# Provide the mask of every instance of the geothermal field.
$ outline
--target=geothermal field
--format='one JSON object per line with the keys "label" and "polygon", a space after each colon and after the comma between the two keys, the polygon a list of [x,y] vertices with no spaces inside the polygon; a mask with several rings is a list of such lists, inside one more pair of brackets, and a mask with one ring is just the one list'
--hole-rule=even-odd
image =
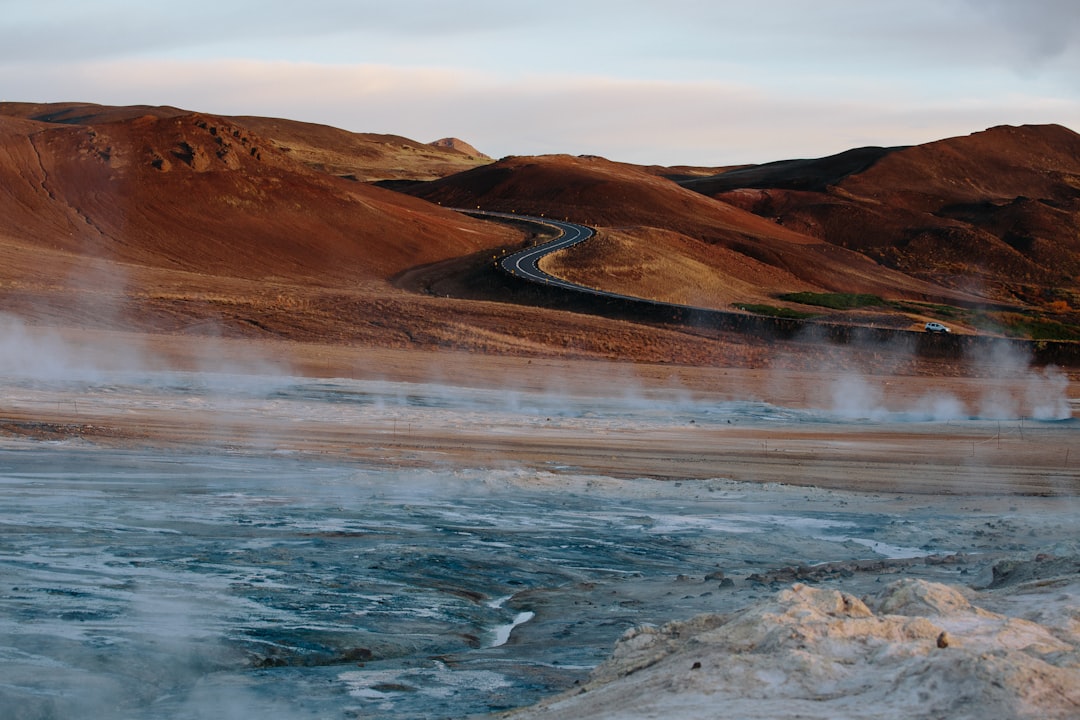
{"label": "geothermal field", "polygon": [[[978,606],[1038,629],[1040,646],[1001,640],[1000,653],[1026,653],[1047,666],[1031,676],[1020,663],[1003,675],[1029,688],[1032,676],[1052,689],[1076,676],[1079,444],[1069,379],[1054,371],[1030,369],[952,389],[896,387],[894,379],[716,373],[711,381],[648,377],[639,370],[595,363],[543,365],[516,361],[478,381],[391,379],[394,357],[372,364],[371,379],[317,378],[253,370],[174,371],[127,368],[21,368],[5,377],[0,446],[0,566],[0,704],[9,718],[84,717],[145,718],[302,717],[454,718],[518,709],[566,691],[573,698],[605,697],[607,716],[651,716],[649,702],[692,715],[721,696],[729,704],[769,682],[763,670],[731,686],[649,688],[645,699],[620,689],[624,708],[593,685],[617,677],[633,682],[635,667],[604,665],[620,637],[700,616],[719,618],[775,601],[792,587],[870,597],[899,580],[946,584]],[[763,717],[861,717],[858,698],[874,696],[883,717],[926,717],[980,706],[969,694],[1001,678],[957,664],[915,709],[878,696],[901,673],[880,659],[906,653],[902,634],[876,650],[880,668],[861,667],[862,688],[825,697],[790,697]],[[805,400],[784,406],[755,396],[758,387]],[[604,712],[555,706],[550,717],[599,717]],[[782,653],[768,662],[773,674],[787,669]],[[1075,707],[1065,695],[1048,709]],[[443,368],[469,359],[446,357]]]}
{"label": "geothermal field", "polygon": [[224,117],[167,106],[0,102],[0,720],[304,718],[836,718],[1013,720],[1080,717],[1080,135],[1061,125],[1002,126],[921,145],[855,148],[827,157],[738,165],[639,166],[591,155],[486,156],[453,137],[432,143],[253,115]]}

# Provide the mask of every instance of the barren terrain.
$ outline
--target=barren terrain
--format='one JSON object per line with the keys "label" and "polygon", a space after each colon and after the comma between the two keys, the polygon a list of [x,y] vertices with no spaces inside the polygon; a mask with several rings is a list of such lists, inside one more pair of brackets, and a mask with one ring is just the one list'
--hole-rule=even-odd
{"label": "barren terrain", "polygon": [[[0,597],[4,705],[28,716],[108,711],[119,717],[195,716],[231,708],[286,718],[306,715],[451,718],[544,702],[536,711],[562,717],[609,717],[662,710],[694,716],[719,692],[734,706],[770,697],[760,717],[858,717],[858,697],[873,696],[881,718],[931,717],[954,705],[953,680],[913,710],[910,692],[890,693],[896,673],[956,677],[986,717],[1009,717],[1019,698],[1037,715],[1068,718],[1076,703],[1062,688],[1074,687],[1076,567],[1075,506],[1080,469],[1074,456],[1077,400],[1059,375],[1017,368],[1013,377],[955,379],[680,367],[389,350],[327,352],[325,346],[275,348],[263,341],[148,342],[110,333],[111,357],[92,342],[23,328],[20,339],[38,361],[5,373],[0,439],[6,588]],[[949,584],[937,594],[966,593],[1017,618],[999,620],[956,605],[883,609],[868,599],[881,617],[822,613],[820,605],[851,607],[898,579]],[[697,632],[724,627],[738,611],[740,633],[769,633],[777,615],[813,649],[770,640],[721,662],[732,640],[697,640]],[[776,693],[748,679],[730,683],[717,668],[752,674],[765,665],[790,677]],[[1012,648],[991,673],[966,673],[972,653],[997,651]],[[868,652],[901,660],[865,662],[854,681],[837,659]],[[927,654],[945,630],[955,651],[939,657]],[[845,690],[833,693],[810,681],[821,676]]]}
{"label": "barren terrain", "polygon": [[[808,663],[828,669],[836,697],[788,696],[764,716],[842,716],[864,689],[890,719],[958,710],[946,692],[913,709],[909,693],[880,694],[896,677],[963,676],[978,718],[1035,715],[1070,717],[1076,664],[1076,499],[1080,492],[1080,368],[1037,365],[1032,352],[1069,339],[1077,324],[1077,139],[1065,127],[1001,128],[916,148],[862,149],[833,158],[730,169],[641,168],[591,157],[487,158],[457,140],[428,144],[267,118],[222,118],[171,108],[0,103],[0,457],[5,576],[2,704],[35,718],[83,707],[123,707],[122,717],[203,716],[233,697],[239,714],[440,717],[515,708],[566,690],[547,711],[577,718],[629,710],[606,700],[646,676],[657,706],[631,701],[643,712],[698,712],[720,688],[741,704],[757,661],[805,679]],[[474,207],[567,218],[598,227],[596,239],[542,261],[550,273],[611,292],[738,313],[815,315],[812,320],[896,331],[864,342],[829,343],[812,321],[794,332],[756,334],[644,314],[519,283],[494,268],[501,254],[549,237],[536,226],[478,220],[449,208]],[[782,616],[806,648],[772,637],[772,656],[744,652],[743,681],[718,678],[716,658]],[[913,331],[935,318],[959,334],[991,338],[977,353],[920,353]],[[866,671],[862,691],[838,668],[869,646],[912,661]],[[986,691],[966,671],[980,651],[1004,657]],[[933,656],[927,622],[976,652]],[[895,626],[896,646],[854,628]],[[995,632],[1024,621],[1034,644]],[[855,649],[825,641],[840,626]],[[989,622],[979,606],[1016,619]],[[883,591],[883,578],[915,582]]]}

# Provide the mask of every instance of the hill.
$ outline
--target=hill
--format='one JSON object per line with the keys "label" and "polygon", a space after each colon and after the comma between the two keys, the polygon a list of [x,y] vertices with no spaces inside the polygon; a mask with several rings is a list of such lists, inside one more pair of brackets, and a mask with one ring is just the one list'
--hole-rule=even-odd
{"label": "hill", "polygon": [[23,122],[3,124],[5,205],[6,232],[48,249],[87,254],[112,261],[255,279],[267,277],[319,278],[325,284],[389,276],[415,264],[457,256],[506,241],[508,233],[389,191],[328,176],[301,165],[264,138],[227,119],[188,113],[165,118],[147,115],[130,120],[91,125],[39,125],[31,129]]}
{"label": "hill", "polygon": [[244,116],[230,119],[270,140],[276,147],[311,168],[349,179],[364,182],[436,179],[490,162],[490,158],[461,141],[456,144],[422,143],[400,136],[387,134],[353,133],[327,126],[280,119]]}
{"label": "hill", "polygon": [[[634,296],[740,312],[806,315],[837,322],[915,329],[928,319],[945,319],[957,330],[1049,337],[1077,326],[1077,136],[1062,127],[1007,128],[912,148],[862,148],[828,158],[716,169],[640,167],[589,156],[510,157],[494,162],[455,140],[430,144],[273,118],[219,117],[168,107],[0,103],[0,310],[38,323],[173,333],[212,333],[399,347],[459,347],[491,352],[597,355],[694,363],[716,356],[718,331],[658,327],[596,316],[585,299],[552,307],[492,270],[492,256],[528,241],[534,231],[469,218],[445,206],[555,215],[598,227],[596,239],[543,261],[547,270],[583,284]],[[757,355],[762,339],[724,336],[733,356]]]}
{"label": "hill", "polygon": [[389,278],[413,266],[463,256],[517,241],[519,234],[505,227],[479,221],[372,185],[341,179],[305,166],[263,137],[230,119],[164,110],[142,114],[143,108],[107,112],[108,121],[88,124],[70,108],[61,108],[63,123],[0,116],[0,309],[38,322],[175,331],[187,327],[221,323],[215,332],[337,337],[349,331],[337,314],[352,304],[376,304],[387,292]]}
{"label": "hill", "polygon": [[735,303],[775,302],[775,297],[792,292],[843,292],[880,295],[928,302],[976,303],[978,299],[966,293],[929,284],[911,276],[889,270],[860,253],[833,244],[826,239],[792,229],[730,203],[707,197],[647,169],[594,157],[546,156],[508,159],[435,181],[411,186],[405,191],[439,204],[543,215],[557,207],[558,216],[600,227],[597,239],[547,260],[546,270],[583,284],[624,294],[724,309]]}
{"label": "hill", "polygon": [[[857,162],[841,163],[842,157],[750,168],[682,182],[684,186],[770,219],[783,226],[860,253],[885,267],[945,288],[961,289],[983,297],[987,305],[1004,304],[1042,317],[1033,321],[1045,331],[1054,329],[1046,322],[1076,325],[1080,320],[1074,311],[1080,306],[1080,135],[1062,126],[997,127],[978,133],[907,148],[863,149]],[[983,318],[987,329],[995,324],[1007,332],[1011,321],[1018,332],[1041,332],[1029,318],[997,315]]]}
{"label": "hill", "polygon": [[446,137],[427,143],[433,147],[451,150],[479,160],[490,160],[490,157],[480,152],[474,147],[468,143],[458,138],[450,137]]}
{"label": "hill", "polygon": [[[340,144],[352,134],[288,121],[222,118],[165,107],[114,108],[76,103],[45,105],[2,103],[0,107],[0,325],[51,327],[73,332],[121,331],[163,338],[178,335],[303,341],[321,346],[466,350],[506,354],[595,356],[700,363],[730,351],[733,360],[746,352],[742,341],[722,350],[710,339],[627,322],[474,298],[460,299],[429,290],[419,294],[396,287],[399,276],[426,266],[489,267],[494,249],[522,243],[522,231],[466,216],[371,184],[337,177],[316,159],[347,154]],[[422,162],[406,173],[390,141],[385,155],[351,157],[356,166],[392,164],[413,179],[432,174]],[[513,298],[500,277],[484,277],[484,298]],[[309,156],[292,150],[290,132],[303,134]],[[474,162],[458,150],[436,152]],[[269,136],[249,129],[259,124]]]}
{"label": "hill", "polygon": [[[261,137],[264,141],[311,169],[363,182],[394,180],[430,180],[471,168],[491,160],[464,141],[449,138],[431,143],[422,143],[398,135],[351,132],[329,126],[286,119],[245,116],[225,119]],[[0,116],[22,118],[60,124],[89,125],[130,121],[142,117],[170,118],[193,113],[170,106],[107,106],[84,103],[60,103],[40,104],[7,102],[0,104]]]}
{"label": "hill", "polygon": [[619,293],[722,309],[743,308],[770,314],[807,314],[834,321],[917,328],[928,319],[944,319],[960,331],[1080,340],[1080,240],[1080,137],[1060,125],[1016,128],[1005,127],[916,147],[861,148],[825,158],[732,168],[710,175],[678,169],[639,168],[592,157],[512,158],[407,189],[411,194],[444,204],[533,213],[556,209],[561,217],[599,226],[598,240],[547,260],[547,270],[584,284]]}

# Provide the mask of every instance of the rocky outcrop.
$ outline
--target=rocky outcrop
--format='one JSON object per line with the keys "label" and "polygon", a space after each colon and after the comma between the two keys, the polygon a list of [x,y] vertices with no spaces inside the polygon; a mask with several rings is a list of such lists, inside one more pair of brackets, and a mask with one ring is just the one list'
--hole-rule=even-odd
{"label": "rocky outcrop", "polygon": [[486,159],[490,159],[488,155],[483,154],[470,144],[458,138],[448,137],[430,142],[429,145],[438,148],[452,150],[474,158]]}
{"label": "rocky outcrop", "polygon": [[972,592],[920,580],[902,579],[875,595],[861,599],[843,592],[796,584],[762,603],[729,615],[706,615],[657,627],[639,627],[627,632],[616,645],[611,659],[596,669],[588,684],[576,691],[512,715],[516,718],[644,718],[648,717],[817,718],[1073,718],[1080,717],[1080,642],[1074,624],[1052,627],[978,608],[968,599]]}

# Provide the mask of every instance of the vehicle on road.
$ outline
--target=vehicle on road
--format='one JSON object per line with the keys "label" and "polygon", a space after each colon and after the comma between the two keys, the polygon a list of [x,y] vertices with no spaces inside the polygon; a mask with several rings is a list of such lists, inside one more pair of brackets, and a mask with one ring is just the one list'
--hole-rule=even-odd
{"label": "vehicle on road", "polygon": [[925,326],[925,331],[932,333],[949,333],[950,329],[946,326],[941,323],[937,322],[928,322]]}

